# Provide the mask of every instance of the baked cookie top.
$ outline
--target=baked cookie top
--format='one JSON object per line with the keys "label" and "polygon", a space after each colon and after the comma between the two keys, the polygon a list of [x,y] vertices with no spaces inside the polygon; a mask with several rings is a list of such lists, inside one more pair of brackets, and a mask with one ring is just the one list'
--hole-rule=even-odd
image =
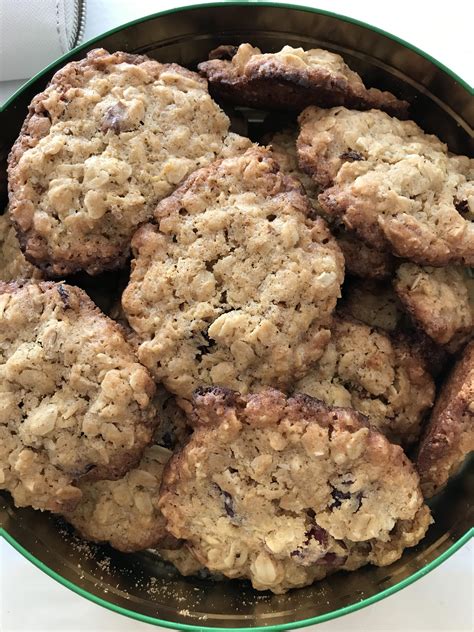
{"label": "baked cookie top", "polygon": [[352,279],[344,287],[343,297],[337,308],[344,314],[370,326],[389,332],[393,332],[397,330],[403,318],[403,308],[391,284],[375,280]]}
{"label": "baked cookie top", "polygon": [[[165,529],[165,521],[158,507],[158,502],[163,470],[172,453],[172,449],[184,442],[190,433],[184,413],[177,405],[173,397],[159,386],[154,400],[157,416],[157,425],[153,439],[154,445],[146,448],[140,463],[118,480],[85,481],[77,483],[82,493],[82,499],[73,511],[67,512],[63,515],[86,539],[98,542],[108,542],[112,547],[125,552],[137,551],[161,545],[168,547],[173,543]],[[181,556],[185,558],[191,554],[185,553]]]}
{"label": "baked cookie top", "polygon": [[112,547],[125,552],[132,552],[155,546],[167,536],[164,519],[158,507],[159,492],[164,467],[171,455],[171,451],[159,445],[152,445],[146,449],[138,466],[126,473],[124,477],[118,480],[104,480],[93,482],[81,481],[78,485],[82,493],[81,501],[73,511],[64,513],[65,519],[74,526],[85,539],[98,542],[108,542]]}
{"label": "baked cookie top", "polygon": [[7,213],[0,216],[0,281],[11,281],[21,279],[41,279],[42,277],[40,270],[28,262],[25,258],[20,248],[16,235],[15,230],[10,221]]}
{"label": "baked cookie top", "polygon": [[0,387],[2,395],[0,434],[0,487],[10,491],[17,506],[29,506],[58,512],[75,507],[82,493],[75,483],[86,474],[89,479],[118,478],[138,462],[145,447],[152,438],[155,414],[150,401],[154,391],[154,385],[146,369],[136,361],[135,355],[116,324],[101,313],[82,290],[63,284],[41,282],[22,285],[17,283],[0,283]]}
{"label": "baked cookie top", "polygon": [[195,396],[194,434],[185,447],[173,456],[165,469],[160,507],[167,520],[167,528],[175,537],[185,539],[195,556],[208,568],[230,577],[248,577],[256,589],[281,593],[293,587],[306,585],[339,568],[351,570],[368,562],[382,565],[391,563],[401,555],[400,540],[396,534],[403,520],[405,546],[414,545],[423,536],[430,521],[429,511],[424,507],[417,474],[400,447],[389,443],[383,435],[367,427],[364,418],[353,410],[329,407],[307,396],[285,397],[281,392],[270,389],[249,396],[215,387],[198,390]]}
{"label": "baked cookie top", "polygon": [[301,182],[314,210],[318,214],[322,214],[322,210],[317,199],[320,190],[312,178],[299,168],[296,147],[296,143],[298,135],[298,129],[287,128],[266,136],[264,140],[271,150],[272,154],[283,172],[295,178]]}
{"label": "baked cookie top", "polygon": [[350,319],[338,317],[334,321],[331,340],[323,355],[309,373],[294,385],[294,391],[304,393],[321,400],[329,405],[354,408],[368,417],[370,424],[394,442],[407,446],[415,442],[419,436],[424,415],[433,405],[435,390],[432,378],[425,368],[425,360],[408,343],[391,338],[384,332]]}
{"label": "baked cookie top", "polygon": [[380,252],[368,246],[354,235],[347,231],[344,226],[325,214],[318,201],[318,196],[321,188],[305,173],[299,168],[296,147],[298,134],[297,130],[289,128],[265,137],[265,141],[271,148],[272,153],[280,166],[283,172],[296,178],[301,182],[312,205],[315,213],[322,216],[333,224],[331,230],[344,254],[346,273],[363,278],[389,278],[394,270],[394,257],[388,252]]}
{"label": "baked cookie top", "polygon": [[417,324],[437,343],[441,345],[448,345],[451,350],[455,350],[474,334],[474,304],[470,299],[466,271],[460,267],[450,266],[442,268],[422,267],[412,263],[405,263],[398,267],[394,282],[395,291],[406,309]]}
{"label": "baked cookie top", "polygon": [[145,56],[95,49],[85,59],[68,64],[55,74],[47,88],[33,99],[25,123],[9,157],[10,212],[19,232],[22,249],[28,258],[51,275],[62,276],[82,269],[91,274],[122,265],[128,255],[130,239],[137,226],[150,218],[157,202],[171,193],[180,181],[197,168],[209,164],[220,154],[230,121],[209,96],[206,81],[197,74],[175,64],[162,64]]}
{"label": "baked cookie top", "polygon": [[420,476],[422,489],[425,497],[429,498],[442,489],[452,475],[456,472],[466,456],[474,449],[474,341],[465,348],[461,357],[455,365],[449,377],[441,388],[438,398],[419,448],[416,464]]}
{"label": "baked cookie top", "polygon": [[396,263],[395,257],[390,252],[378,250],[369,246],[344,227],[345,226],[337,225],[331,229],[344,256],[346,272],[350,275],[364,279],[388,279],[392,276]]}
{"label": "baked cookie top", "polygon": [[325,190],[318,198],[324,211],[337,218],[369,245],[379,250],[390,250],[395,254],[421,264],[443,266],[452,263],[474,265],[474,209],[471,202],[474,198],[473,161],[463,156],[450,156],[446,146],[436,137],[425,133],[412,121],[401,121],[377,110],[358,112],[340,108],[325,110],[310,106],[299,117],[301,130],[297,145],[300,165]]}
{"label": "baked cookie top", "polygon": [[196,387],[203,384],[218,384],[245,391],[264,384],[284,384],[304,373],[313,362],[321,356],[330,336],[328,325],[339,294],[343,275],[343,257],[322,218],[310,219],[311,207],[298,182],[282,173],[267,150],[251,149],[241,156],[220,161],[191,175],[177,191],[158,206],[155,215],[157,226],[149,224],[138,229],[132,243],[134,257],[130,282],[123,295],[122,302],[128,321],[141,340],[138,350],[139,360],[172,392],[188,400]]}
{"label": "baked cookie top", "polygon": [[262,53],[259,48],[243,43],[239,47],[224,45],[210,52],[209,61],[200,63],[198,69],[208,79],[211,91],[219,97],[230,100],[235,103],[268,109],[285,109],[300,110],[312,104],[322,107],[330,107],[341,105],[356,109],[380,108],[398,116],[406,116],[408,106],[407,102],[397,99],[393,94],[373,88],[367,89],[359,75],[350,69],[341,56],[322,49],[305,50],[285,45],[281,51],[273,53]]}

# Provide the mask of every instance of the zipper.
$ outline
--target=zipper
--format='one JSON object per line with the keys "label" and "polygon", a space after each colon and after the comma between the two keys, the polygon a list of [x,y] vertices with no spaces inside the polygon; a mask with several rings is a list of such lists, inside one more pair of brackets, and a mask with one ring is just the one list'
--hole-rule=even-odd
{"label": "zipper", "polygon": [[86,0],[75,0],[73,26],[69,40],[68,45],[69,49],[76,47],[81,41],[84,35],[86,15]]}

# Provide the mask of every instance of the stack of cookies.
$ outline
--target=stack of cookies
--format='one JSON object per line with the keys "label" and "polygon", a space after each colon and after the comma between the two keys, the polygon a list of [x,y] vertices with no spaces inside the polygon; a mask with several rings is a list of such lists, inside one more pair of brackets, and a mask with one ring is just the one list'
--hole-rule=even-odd
{"label": "stack of cookies", "polygon": [[[339,570],[353,571],[365,564],[389,565],[424,537],[433,519],[424,501],[442,489],[474,446],[474,397],[473,286],[467,268],[474,265],[474,162],[450,153],[444,144],[408,119],[409,103],[365,84],[338,55],[319,49],[305,51],[285,46],[280,52],[264,54],[249,44],[216,48],[196,72],[129,53],[93,50],[81,61],[67,64],[35,98],[9,159],[9,207],[0,220],[0,418],[0,488],[10,493],[15,504],[60,514],[85,538],[129,552],[152,548],[186,575],[204,568],[231,578],[248,578],[256,589],[279,593],[309,584]],[[270,112],[265,132],[252,139],[232,133],[229,118],[248,108]]]}

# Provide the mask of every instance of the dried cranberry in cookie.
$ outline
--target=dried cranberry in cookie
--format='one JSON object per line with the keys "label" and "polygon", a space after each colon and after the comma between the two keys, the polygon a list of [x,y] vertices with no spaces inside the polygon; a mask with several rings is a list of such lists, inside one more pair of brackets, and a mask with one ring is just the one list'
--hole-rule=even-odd
{"label": "dried cranberry in cookie", "polygon": [[16,505],[61,512],[75,507],[83,496],[77,484],[85,475],[90,480],[119,478],[139,461],[145,448],[151,440],[155,423],[155,412],[151,401],[155,388],[147,370],[140,364],[118,325],[102,314],[82,290],[62,283],[0,283],[0,389],[2,393],[0,415],[0,488],[10,492]]}
{"label": "dried cranberry in cookie", "polygon": [[21,246],[28,259],[51,275],[60,277],[81,270],[93,274],[123,265],[129,253],[130,240],[138,225],[149,219],[157,202],[171,193],[182,179],[196,169],[212,162],[222,153],[230,121],[208,94],[206,79],[176,64],[162,64],[145,56],[97,49],[89,52],[85,59],[68,64],[54,75],[46,90],[34,97],[19,137],[13,147],[9,159],[10,213],[19,233]]}
{"label": "dried cranberry in cookie", "polygon": [[365,564],[387,565],[399,559],[405,547],[416,545],[424,535],[431,521],[429,510],[424,504],[416,471],[399,446],[390,444],[384,436],[367,426],[364,418],[352,409],[331,408],[307,396],[287,397],[279,391],[268,389],[258,394],[243,396],[233,391],[214,387],[198,390],[194,398],[194,433],[186,446],[175,454],[165,468],[160,506],[171,535],[185,540],[193,555],[207,568],[233,578],[249,578],[256,589],[282,593],[291,588],[307,585],[339,569],[353,570]]}
{"label": "dried cranberry in cookie", "polygon": [[155,215],[156,223],[142,226],[135,235],[132,244],[134,255],[130,282],[123,295],[122,303],[128,322],[137,334],[139,359],[167,389],[188,400],[196,386],[218,384],[244,391],[266,384],[286,384],[305,373],[310,365],[321,356],[330,337],[329,324],[339,294],[344,272],[341,252],[322,218],[311,219],[311,207],[298,182],[280,171],[270,152],[256,147],[237,157],[221,160],[192,174],[176,192],[158,205]]}

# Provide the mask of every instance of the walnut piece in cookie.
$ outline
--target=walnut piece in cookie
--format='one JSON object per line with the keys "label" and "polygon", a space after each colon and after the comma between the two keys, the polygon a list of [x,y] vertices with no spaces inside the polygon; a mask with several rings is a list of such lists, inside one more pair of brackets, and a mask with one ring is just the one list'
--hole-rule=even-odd
{"label": "walnut piece in cookie", "polygon": [[467,455],[474,450],[474,341],[467,345],[448,378],[441,388],[424,436],[420,444],[416,461],[416,465],[420,476],[422,490],[426,498],[431,497],[443,488],[451,476],[455,474]]}
{"label": "walnut piece in cookie", "polygon": [[89,52],[85,59],[68,64],[55,74],[47,88],[33,99],[19,137],[13,147],[9,159],[10,212],[19,233],[21,246],[27,258],[52,276],[61,277],[83,269],[94,275],[103,270],[122,266],[128,257],[130,240],[137,226],[150,218],[157,202],[171,193],[182,179],[196,169],[211,163],[220,155],[229,127],[229,119],[210,97],[205,79],[176,64],[162,64],[145,56],[97,49]]}
{"label": "walnut piece in cookie", "polygon": [[265,384],[285,384],[304,374],[312,363],[321,356],[329,340],[331,314],[335,307],[343,277],[343,258],[323,219],[310,219],[311,207],[298,182],[282,173],[268,151],[259,148],[249,150],[243,155],[217,162],[192,174],[178,190],[158,206],[155,215],[157,225],[148,224],[137,230],[132,243],[134,257],[130,281],[122,297],[122,304],[128,321],[141,341],[138,350],[138,358],[167,389],[188,400],[198,385],[215,383],[245,392]]}
{"label": "walnut piece in cookie", "polygon": [[435,388],[432,378],[426,369],[424,358],[406,342],[391,338],[384,332],[350,319],[338,317],[333,323],[331,340],[322,357],[306,376],[294,384],[294,390],[322,400],[329,405],[353,408],[367,416],[370,424],[394,442],[407,446],[413,444],[419,437],[424,416],[434,403]]}
{"label": "walnut piece in cookie", "polygon": [[422,267],[412,263],[403,263],[397,270],[394,282],[394,287],[400,300],[415,322],[438,344],[445,345],[453,352],[474,334],[474,305],[469,295],[467,271],[460,267],[450,266],[442,268]]}
{"label": "walnut piece in cookie", "polygon": [[405,547],[415,545],[424,535],[431,521],[429,510],[424,504],[416,471],[400,447],[389,443],[385,437],[367,426],[364,418],[354,410],[329,407],[303,394],[288,398],[279,391],[268,389],[258,394],[244,396],[226,389],[214,387],[198,390],[194,397],[194,434],[185,447],[174,455],[165,468],[160,506],[171,534],[186,541],[194,556],[210,570],[232,577],[250,578],[255,589],[282,593],[291,588],[307,585],[338,569],[353,570],[365,564],[387,565],[399,559]]}
{"label": "walnut piece in cookie", "polygon": [[40,280],[42,277],[41,271],[26,260],[20,248],[14,227],[12,226],[7,213],[0,216],[0,281],[4,281],[8,282],[20,279],[33,279]]}
{"label": "walnut piece in cookie", "polygon": [[343,222],[345,226],[370,246],[380,251],[388,250],[397,255],[423,265],[444,266],[450,263],[474,265],[474,186],[473,173],[474,161],[464,156],[449,155],[446,145],[434,136],[425,133],[412,121],[401,121],[377,110],[361,112],[340,108],[325,110],[310,106],[299,116],[300,132],[297,145],[300,165],[324,190],[318,199],[324,211]]}
{"label": "walnut piece in cookie", "polygon": [[139,461],[146,446],[152,439],[155,415],[151,401],[155,388],[147,370],[137,362],[135,355],[116,324],[101,313],[82,290],[60,283],[41,282],[37,283],[0,283],[0,389],[2,393],[0,417],[0,488],[10,492],[16,505],[61,512],[75,508],[82,495],[77,483],[83,476],[91,480],[119,478]]}
{"label": "walnut piece in cookie", "polygon": [[393,94],[373,88],[366,88],[360,76],[349,68],[341,56],[322,49],[314,49],[306,50],[285,45],[280,51],[273,53],[262,53],[260,49],[245,42],[238,47],[223,45],[212,51],[209,56],[209,61],[200,63],[198,67],[200,71],[208,80],[211,92],[220,98],[237,104],[266,109],[283,109],[300,110],[310,105],[329,107],[340,105],[355,109],[379,108],[397,116],[407,116],[408,102],[396,98]]}

